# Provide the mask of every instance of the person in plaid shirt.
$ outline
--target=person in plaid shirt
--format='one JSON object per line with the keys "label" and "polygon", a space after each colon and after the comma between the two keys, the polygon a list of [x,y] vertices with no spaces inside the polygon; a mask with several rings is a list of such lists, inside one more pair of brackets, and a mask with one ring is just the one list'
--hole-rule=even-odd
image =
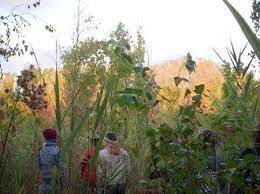
{"label": "person in plaid shirt", "polygon": [[129,177],[130,171],[130,159],[128,154],[124,149],[120,148],[116,137],[114,133],[107,133],[107,134],[104,139],[105,141],[105,148],[99,152],[98,173],[98,182],[101,187],[103,192],[107,194],[125,194],[125,192],[127,181]]}
{"label": "person in plaid shirt", "polygon": [[204,157],[208,157],[208,159],[207,166],[198,173],[197,177],[201,186],[200,187],[201,192],[204,193],[217,193],[217,183],[218,185],[217,178],[218,178],[216,170],[216,159],[215,148],[216,140],[215,136],[212,131],[208,130],[206,130],[201,134],[203,134],[204,140],[204,147],[202,153]]}

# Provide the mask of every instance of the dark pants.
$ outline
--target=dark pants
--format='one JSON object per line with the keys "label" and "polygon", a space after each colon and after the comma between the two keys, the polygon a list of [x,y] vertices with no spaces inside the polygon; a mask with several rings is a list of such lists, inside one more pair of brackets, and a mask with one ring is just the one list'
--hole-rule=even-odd
{"label": "dark pants", "polygon": [[59,179],[51,180],[51,178],[47,178],[49,179],[43,179],[43,181],[40,185],[39,192],[43,194],[58,194],[60,190],[60,184],[58,180]]}
{"label": "dark pants", "polygon": [[125,190],[126,184],[122,183],[123,184],[112,185],[107,187],[109,188],[105,189],[105,191],[102,191],[102,194],[125,194]]}

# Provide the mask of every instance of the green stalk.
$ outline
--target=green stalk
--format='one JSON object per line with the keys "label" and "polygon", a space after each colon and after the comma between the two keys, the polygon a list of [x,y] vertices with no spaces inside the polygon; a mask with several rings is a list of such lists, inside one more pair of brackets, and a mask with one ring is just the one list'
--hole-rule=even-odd
{"label": "green stalk", "polygon": [[228,8],[229,9],[236,20],[244,34],[252,47],[255,53],[259,60],[260,60],[260,42],[259,38],[257,38],[256,34],[252,31],[250,27],[245,20],[240,14],[228,1],[229,0],[223,0],[223,1]]}
{"label": "green stalk", "polygon": [[57,41],[56,44],[56,64],[55,79],[55,83],[54,87],[55,93],[55,109],[56,119],[56,123],[60,137],[61,137],[61,132],[62,126],[61,115],[60,98],[59,84],[59,80],[57,64]]}

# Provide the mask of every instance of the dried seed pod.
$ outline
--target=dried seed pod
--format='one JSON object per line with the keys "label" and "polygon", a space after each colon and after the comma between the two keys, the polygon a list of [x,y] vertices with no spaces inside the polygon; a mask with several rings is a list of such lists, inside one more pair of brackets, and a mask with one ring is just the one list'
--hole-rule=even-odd
{"label": "dried seed pod", "polygon": [[45,108],[46,107],[45,104],[44,96],[46,96],[46,85],[44,82],[43,84],[39,83],[35,83],[35,80],[34,80],[36,77],[35,73],[36,71],[33,65],[29,65],[31,66],[29,68],[22,71],[20,76],[18,76],[17,83],[17,85],[21,87],[22,91],[22,102],[23,102],[29,107],[34,110],[40,110]]}

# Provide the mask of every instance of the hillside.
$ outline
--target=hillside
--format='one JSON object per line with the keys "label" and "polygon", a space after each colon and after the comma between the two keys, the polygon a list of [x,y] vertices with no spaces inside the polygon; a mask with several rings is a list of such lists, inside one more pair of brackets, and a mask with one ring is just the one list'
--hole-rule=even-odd
{"label": "hillside", "polygon": [[171,61],[169,61],[165,63],[152,65],[151,68],[153,72],[155,75],[155,80],[160,84],[162,88],[171,88],[171,89],[175,88],[174,79],[179,74],[180,77],[184,77],[190,80],[192,82],[188,83],[183,83],[179,86],[181,87],[188,88],[192,88],[194,85],[199,84],[205,84],[205,88],[210,91],[210,93],[215,95],[220,96],[221,87],[220,87],[223,80],[223,75],[222,77],[221,73],[217,67],[216,63],[212,61],[203,59],[201,58],[196,61],[196,68],[195,72],[190,75],[189,74],[185,67],[181,68],[185,62],[185,58],[184,57]]}

